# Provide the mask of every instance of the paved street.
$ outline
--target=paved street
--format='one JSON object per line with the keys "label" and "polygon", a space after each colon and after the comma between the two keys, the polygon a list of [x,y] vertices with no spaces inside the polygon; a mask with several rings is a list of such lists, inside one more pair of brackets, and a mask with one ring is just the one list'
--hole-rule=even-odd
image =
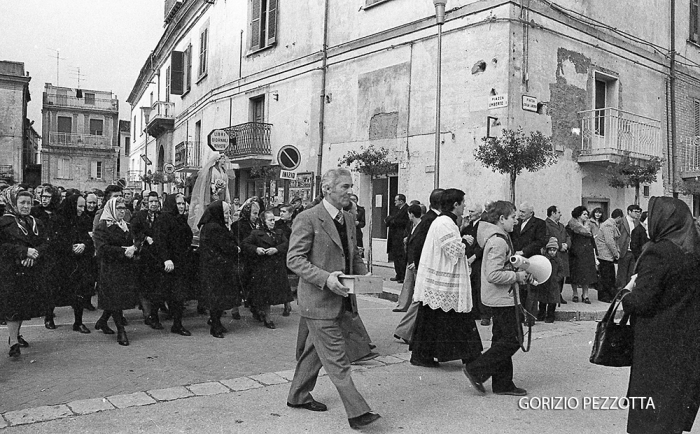
{"label": "paved street", "polygon": [[[0,426],[13,433],[74,432],[326,432],[349,431],[340,399],[327,377],[320,380],[314,397],[330,406],[327,414],[288,409],[284,404],[294,366],[294,346],[299,315],[295,310],[289,318],[280,317],[281,309],[275,310],[276,331],[264,328],[245,311],[241,322],[228,318],[225,325],[232,331],[223,339],[210,338],[205,316],[197,316],[191,306],[186,321],[194,336],[187,338],[173,335],[167,330],[156,332],[143,325],[138,310],[128,313],[130,347],[119,347],[114,337],[96,333],[81,335],[70,330],[71,310],[58,309],[58,330],[46,330],[38,319],[29,323],[23,333],[32,344],[17,361],[0,356]],[[392,339],[393,329],[403,314],[391,312],[394,302],[372,297],[360,297],[360,311],[381,358],[355,366],[354,379],[370,403],[384,418],[367,432],[424,432],[435,429],[444,432],[575,432],[624,432],[626,411],[560,410],[518,410],[518,397],[477,396],[462,375],[459,362],[443,363],[440,369],[417,368],[408,363],[408,347]],[[531,397],[576,397],[625,396],[628,370],[597,367],[587,362],[595,321],[560,321],[553,324],[536,325],[531,353],[515,355],[515,383],[529,390]],[[479,326],[486,347],[490,338],[489,328]],[[396,291],[399,285],[386,282],[386,292]],[[85,324],[93,324],[98,314],[90,312]],[[388,274],[386,269],[377,268],[375,274]]]}

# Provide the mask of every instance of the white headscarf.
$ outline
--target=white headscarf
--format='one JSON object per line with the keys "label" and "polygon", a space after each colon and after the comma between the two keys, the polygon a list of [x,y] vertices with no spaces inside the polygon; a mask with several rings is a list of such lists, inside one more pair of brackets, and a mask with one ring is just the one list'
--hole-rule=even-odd
{"label": "white headscarf", "polygon": [[124,199],[120,197],[115,197],[110,199],[105,205],[102,213],[100,217],[100,221],[104,220],[108,222],[108,225],[117,224],[124,232],[128,232],[129,230],[127,223],[123,219],[119,219],[115,216],[117,215],[116,210],[117,203],[124,203]]}

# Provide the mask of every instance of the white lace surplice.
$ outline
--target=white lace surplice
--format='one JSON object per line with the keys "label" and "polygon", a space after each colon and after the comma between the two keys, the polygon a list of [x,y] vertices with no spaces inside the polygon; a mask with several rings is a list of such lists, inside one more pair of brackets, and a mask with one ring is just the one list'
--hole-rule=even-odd
{"label": "white lace surplice", "polygon": [[441,309],[446,312],[453,310],[457,312],[465,313],[472,310],[471,286],[469,278],[469,270],[464,245],[461,241],[459,229],[451,218],[445,215],[437,218],[431,225],[422,250],[415,284],[414,301],[421,302],[434,310]]}

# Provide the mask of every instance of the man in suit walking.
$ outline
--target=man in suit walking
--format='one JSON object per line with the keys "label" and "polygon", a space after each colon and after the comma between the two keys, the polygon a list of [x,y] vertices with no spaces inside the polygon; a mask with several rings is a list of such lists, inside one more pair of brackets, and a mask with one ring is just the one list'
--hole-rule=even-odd
{"label": "man in suit walking", "polygon": [[[534,255],[541,254],[541,250],[546,246],[548,239],[546,235],[546,225],[545,221],[534,216],[534,207],[528,202],[523,202],[520,206],[518,212],[518,222],[515,226],[511,235],[515,254],[528,258]],[[527,320],[529,324],[533,324],[537,311],[536,303],[529,284],[520,285],[520,290],[521,300],[525,309],[529,314]]]}
{"label": "man in suit walking", "polygon": [[[415,264],[410,261],[406,268],[405,280],[400,294],[398,299],[397,306],[392,310],[395,312],[406,312],[412,302],[415,282],[416,273]],[[420,205],[414,204],[408,207],[408,214],[411,222],[410,227],[406,232],[406,255],[407,259],[415,256],[416,240],[416,231],[421,220],[422,212]]]}
{"label": "man in suit walking", "polygon": [[620,258],[618,262],[618,267],[616,281],[616,288],[623,288],[629,281],[633,272],[635,259],[630,246],[632,230],[638,225],[642,210],[640,206],[636,205],[631,205],[627,207],[627,214],[618,225],[620,232],[620,236],[617,241],[620,254]]}
{"label": "man in suit walking", "polygon": [[[430,210],[421,217],[421,221],[416,228],[412,235],[412,255],[407,258],[407,262],[414,265],[414,272],[417,273],[420,261],[421,254],[430,226],[440,213],[440,203],[441,195],[444,190],[439,188],[432,191],[429,199],[430,205]],[[398,325],[394,333],[395,338],[402,340],[406,343],[410,343],[414,331],[417,314],[421,304],[413,301],[413,289],[410,295],[411,303],[406,314]]]}
{"label": "man in suit walking", "polygon": [[342,274],[366,274],[367,269],[358,253],[354,217],[342,209],[348,205],[352,179],[349,170],[338,168],[325,173],[321,182],[324,197],[320,204],[300,214],[294,220],[287,259],[287,265],[300,279],[298,290],[298,301],[300,308],[300,319],[297,344],[297,364],[287,401],[287,406],[315,411],[326,411],[327,407],[313,398],[310,393],[314,389],[319,371],[323,367],[339,393],[352,428],[360,428],[377,420],[380,416],[372,411],[352,381],[350,361],[346,352],[341,318],[346,310],[352,310],[347,288],[339,282],[338,276]]}
{"label": "man in suit walking", "polygon": [[469,220],[468,224],[462,228],[460,232],[463,240],[466,246],[466,254],[471,272],[470,277],[470,281],[472,288],[472,297],[474,309],[481,319],[481,324],[485,326],[490,325],[490,320],[491,316],[489,308],[485,306],[481,302],[480,287],[481,289],[481,267],[483,254],[483,250],[476,240],[479,223],[483,212],[483,207],[475,203],[471,203],[468,207],[467,211]]}
{"label": "man in suit walking", "polygon": [[388,228],[387,251],[390,256],[390,260],[393,260],[396,276],[390,279],[399,283],[403,283],[406,269],[406,256],[403,241],[405,229],[410,223],[407,210],[406,197],[402,194],[398,194],[394,199],[396,211],[385,219]]}

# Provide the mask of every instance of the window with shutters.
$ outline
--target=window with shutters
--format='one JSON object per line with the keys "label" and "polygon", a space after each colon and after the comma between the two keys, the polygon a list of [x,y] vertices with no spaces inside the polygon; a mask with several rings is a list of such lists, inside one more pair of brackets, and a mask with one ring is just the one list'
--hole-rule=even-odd
{"label": "window with shutters", "polygon": [[185,51],[184,60],[184,74],[185,78],[184,83],[184,87],[185,93],[189,92],[191,88],[192,76],[192,48],[191,43]]}
{"label": "window with shutters", "polygon": [[170,93],[177,95],[182,95],[185,93],[183,87],[184,82],[183,78],[184,70],[184,52],[172,51],[171,54],[171,64],[169,68],[170,82]]}
{"label": "window with shutters", "polygon": [[63,116],[58,116],[58,122],[57,129],[58,127],[58,132],[62,133],[66,133],[68,134],[72,133],[72,119],[71,117]]}
{"label": "window with shutters", "polygon": [[207,61],[208,39],[208,28],[205,28],[200,34],[200,42],[199,63],[199,67],[198,78],[204,77],[207,73]]}
{"label": "window with shutters", "polygon": [[690,26],[689,33],[689,40],[696,43],[700,43],[700,0],[690,0],[690,17],[689,22]]}
{"label": "window with shutters", "polygon": [[70,158],[59,158],[57,162],[57,178],[66,179],[70,179]]}
{"label": "window with shutters", "polygon": [[166,80],[165,87],[166,85],[165,94],[166,102],[170,102],[170,97],[171,73],[170,75],[171,68],[169,65],[166,70]]}
{"label": "window with shutters", "polygon": [[90,134],[93,135],[103,135],[103,131],[104,121],[100,119],[90,119],[89,124],[90,130]]}
{"label": "window with shutters", "polygon": [[131,144],[130,137],[124,137],[124,141],[125,155],[130,155],[130,146]]}
{"label": "window with shutters", "polygon": [[277,29],[278,0],[250,0],[250,50],[254,51],[269,47],[276,43]]}
{"label": "window with shutters", "polygon": [[694,135],[696,136],[700,136],[700,100],[694,100],[693,103],[694,126]]}

